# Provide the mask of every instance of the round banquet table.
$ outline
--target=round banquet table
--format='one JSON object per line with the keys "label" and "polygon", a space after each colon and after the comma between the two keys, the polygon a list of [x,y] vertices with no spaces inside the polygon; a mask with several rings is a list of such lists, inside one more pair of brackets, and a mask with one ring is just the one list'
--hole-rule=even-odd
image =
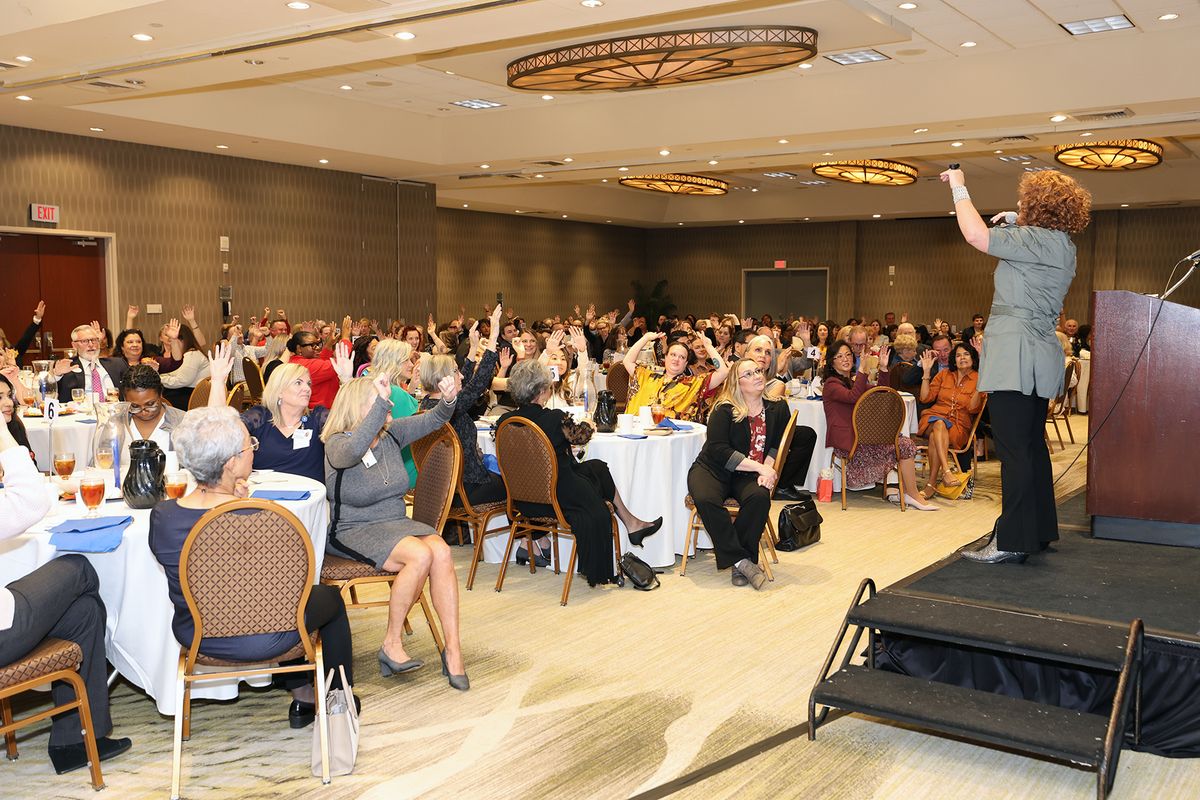
{"label": "round banquet table", "polygon": [[[100,516],[131,515],[134,521],[124,530],[123,541],[113,552],[84,554],[98,573],[101,595],[107,609],[106,656],[120,674],[147,692],[155,700],[159,713],[174,716],[177,665],[180,648],[170,628],[175,610],[168,595],[166,575],[148,546],[150,509],[131,510],[120,500],[109,500],[99,509]],[[59,552],[50,542],[49,529],[69,519],[84,517],[86,509],[70,502],[55,501],[48,516],[24,534],[0,542],[0,585],[6,585],[53,559]],[[305,500],[279,502],[299,518],[312,539],[318,577],[320,573],[328,524],[328,510],[325,485],[301,476],[270,472],[251,475],[251,493],[259,489],[309,490],[310,496]],[[230,699],[238,696],[236,679],[197,683],[191,692],[195,698]],[[257,685],[269,684],[269,677],[251,681]]]}
{"label": "round banquet table", "polygon": [[[803,486],[808,491],[816,493],[821,470],[832,467],[833,448],[825,446],[826,422],[822,400],[797,397],[789,397],[787,401],[790,409],[797,412],[797,426],[809,426],[816,432],[816,445]],[[905,403],[906,419],[902,430],[908,436],[916,433],[919,419],[915,398],[911,393],[899,392]],[[834,490],[840,490],[840,472],[834,470]]]}
{"label": "round banquet table", "polygon": [[51,472],[53,465],[53,456],[55,451],[70,451],[75,454],[77,467],[91,465],[92,438],[96,428],[96,418],[92,416],[77,413],[58,418],[53,424],[53,441],[51,441],[51,425],[42,417],[23,417],[22,421],[27,432],[31,448],[35,455],[38,469],[43,472]]}
{"label": "round banquet table", "polygon": [[[687,494],[687,473],[702,447],[706,437],[706,427],[692,423],[692,429],[665,436],[649,436],[643,439],[626,439],[614,433],[596,433],[587,446],[584,459],[601,459],[607,463],[619,494],[632,512],[647,521],[663,515],[663,526],[659,532],[645,540],[640,548],[630,546],[625,527],[618,522],[623,552],[630,551],[654,567],[672,567],[676,562],[676,555],[683,552],[690,513],[683,502]],[[506,535],[488,537],[484,547],[484,560],[490,563],[499,563],[503,558]],[[481,423],[476,439],[485,454],[495,454],[495,443],[491,428]],[[560,555],[564,564],[570,553],[570,540],[560,540]],[[706,532],[700,531],[698,548],[712,548]]]}

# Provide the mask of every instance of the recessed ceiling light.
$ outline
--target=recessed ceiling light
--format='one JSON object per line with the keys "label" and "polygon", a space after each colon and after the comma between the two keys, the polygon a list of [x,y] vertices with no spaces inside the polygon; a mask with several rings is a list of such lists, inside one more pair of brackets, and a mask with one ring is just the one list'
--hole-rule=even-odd
{"label": "recessed ceiling light", "polygon": [[678,222],[677,225],[681,226],[685,223],[681,222]]}
{"label": "recessed ceiling light", "polygon": [[824,156],[829,157],[827,156],[832,156],[835,154],[832,152],[824,152],[823,155]]}
{"label": "recessed ceiling light", "polygon": [[998,149],[996,150],[994,150],[993,153],[998,155],[1003,153],[1005,151]]}
{"label": "recessed ceiling light", "polygon": [[152,41],[154,37],[148,34],[142,33],[136,33],[132,35],[133,40],[134,39],[141,42],[147,42]]}
{"label": "recessed ceiling light", "polygon": [[1172,21],[1178,19],[1179,15],[1176,13],[1166,13],[1159,16],[1158,19],[1160,21]]}
{"label": "recessed ceiling light", "polygon": [[913,130],[913,133],[917,134],[927,132],[929,131],[929,129],[924,127],[920,127],[922,128],[917,128]]}
{"label": "recessed ceiling light", "polygon": [[550,101],[555,99],[553,95],[547,94],[542,94],[541,99],[545,101]]}
{"label": "recessed ceiling light", "polygon": [[1125,208],[1129,207],[1129,204],[1127,203],[1123,203],[1119,205],[1121,206],[1119,207]]}
{"label": "recessed ceiling light", "polygon": [[412,40],[416,38],[415,34],[409,31],[400,31],[396,33],[395,32],[394,37],[403,41],[408,41]]}
{"label": "recessed ceiling light", "polygon": [[890,60],[889,57],[873,49],[864,49],[828,55],[824,57],[841,65],[853,65],[857,64]]}
{"label": "recessed ceiling light", "polygon": [[561,160],[565,163],[570,163],[574,161],[574,159],[573,158],[568,156],[569,157],[565,157]]}
{"label": "recessed ceiling light", "polygon": [[976,42],[968,40],[960,43],[960,47],[965,48],[972,48],[978,45]]}
{"label": "recessed ceiling light", "polygon": [[89,130],[93,132],[104,132],[104,128],[100,127],[90,127]]}
{"label": "recessed ceiling light", "polygon": [[806,62],[801,64],[797,67],[800,69],[811,69],[814,64]]}
{"label": "recessed ceiling light", "polygon": [[1088,19],[1064,23],[1060,25],[1074,36],[1103,32],[1134,28],[1133,23],[1123,15],[1115,15],[1098,18]]}
{"label": "recessed ceiling light", "polygon": [[492,165],[485,163],[479,165],[480,170],[481,169],[490,169]]}
{"label": "recessed ceiling light", "polygon": [[329,163],[328,159],[321,158],[323,159],[319,159],[319,163],[323,165]]}
{"label": "recessed ceiling light", "polygon": [[561,218],[568,218],[568,215],[562,213]]}
{"label": "recessed ceiling light", "polygon": [[469,208],[469,204],[464,203],[462,206],[464,208]]}
{"label": "recessed ceiling light", "polygon": [[624,172],[628,172],[628,167],[623,166],[618,168],[618,171]]}
{"label": "recessed ceiling light", "polygon": [[515,213],[519,214],[523,212],[520,210],[515,210]]}
{"label": "recessed ceiling light", "polygon": [[964,143],[960,141],[950,143],[952,147],[960,147],[964,145]]}
{"label": "recessed ceiling light", "polygon": [[465,100],[452,101],[451,104],[461,107],[476,110],[489,109],[503,106],[503,104],[497,102],[481,99],[463,99]]}
{"label": "recessed ceiling light", "polygon": [[224,144],[218,144],[217,146],[216,144],[216,149],[229,149],[229,146]]}
{"label": "recessed ceiling light", "polygon": [[610,219],[606,219],[605,221],[606,223],[610,223],[613,221]]}
{"label": "recessed ceiling light", "polygon": [[738,222],[740,224],[744,224],[745,220],[743,219],[739,219]]}
{"label": "recessed ceiling light", "polygon": [[1079,135],[1082,137],[1090,137],[1094,135],[1092,132],[1084,132]]}
{"label": "recessed ceiling light", "polygon": [[1020,163],[1024,166],[1028,166],[1032,164],[1032,161],[1031,161],[1025,160],[1027,161],[1023,161]]}
{"label": "recessed ceiling light", "polygon": [[659,155],[662,156],[667,156],[671,154],[671,150],[664,148],[659,150]]}
{"label": "recessed ceiling light", "polygon": [[602,184],[603,183],[605,183],[609,182],[607,178],[603,178],[605,179],[601,179]]}
{"label": "recessed ceiling light", "polygon": [[534,175],[535,178],[540,179],[545,177],[544,174],[539,173]]}
{"label": "recessed ceiling light", "polygon": [[913,10],[918,7],[916,3],[909,2],[899,3],[898,8],[904,10]]}
{"label": "recessed ceiling light", "polygon": [[752,188],[751,187],[751,191],[755,193],[756,193],[760,190],[756,187]]}
{"label": "recessed ceiling light", "polygon": [[17,61],[25,63],[29,63],[35,60],[31,57],[26,55],[19,55],[15,57]]}
{"label": "recessed ceiling light", "polygon": [[956,212],[952,210],[953,211],[948,212],[949,214],[950,215],[955,216],[956,214]]}
{"label": "recessed ceiling light", "polygon": [[719,162],[715,159],[711,159],[708,161],[708,165],[712,166],[716,166]]}
{"label": "recessed ceiling light", "polygon": [[589,8],[597,8],[603,6],[604,4],[603,0],[580,0],[580,5]]}
{"label": "recessed ceiling light", "polygon": [[805,221],[809,221],[810,219],[810,217],[804,217],[803,220]]}
{"label": "recessed ceiling light", "polygon": [[1063,114],[1055,114],[1048,119],[1054,123],[1060,123],[1066,121],[1068,117]]}
{"label": "recessed ceiling light", "polygon": [[20,101],[31,101],[33,98],[27,95],[19,95],[15,98]]}
{"label": "recessed ceiling light", "polygon": [[444,70],[444,74],[452,76],[456,75],[457,74],[453,71],[449,70]]}
{"label": "recessed ceiling light", "polygon": [[310,4],[306,2],[302,2],[298,0],[286,3],[287,7],[294,10],[306,10],[310,8]]}
{"label": "recessed ceiling light", "polygon": [[789,140],[785,138],[781,138],[777,140],[779,144],[788,144]]}
{"label": "recessed ceiling light", "polygon": [[872,218],[877,219],[881,218],[881,214],[874,214],[873,213]]}

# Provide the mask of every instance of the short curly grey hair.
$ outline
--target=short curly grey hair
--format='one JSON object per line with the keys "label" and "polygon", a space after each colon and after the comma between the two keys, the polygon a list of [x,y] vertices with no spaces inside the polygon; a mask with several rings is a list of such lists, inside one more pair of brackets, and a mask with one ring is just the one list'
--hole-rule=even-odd
{"label": "short curly grey hair", "polygon": [[213,486],[220,482],[226,462],[241,452],[246,429],[235,409],[227,406],[215,407],[200,407],[187,412],[179,426],[172,433],[172,444],[178,454],[180,464],[191,473],[198,485]]}
{"label": "short curly grey hair", "polygon": [[438,354],[436,355],[426,355],[422,357],[419,367],[419,375],[422,386],[426,392],[438,392],[438,383],[442,378],[452,374],[458,369],[454,358],[448,355]]}
{"label": "short curly grey hair", "polygon": [[518,362],[512,369],[508,378],[508,390],[518,404],[523,405],[534,401],[548,388],[552,385],[552,376],[548,368],[535,359],[527,359]]}

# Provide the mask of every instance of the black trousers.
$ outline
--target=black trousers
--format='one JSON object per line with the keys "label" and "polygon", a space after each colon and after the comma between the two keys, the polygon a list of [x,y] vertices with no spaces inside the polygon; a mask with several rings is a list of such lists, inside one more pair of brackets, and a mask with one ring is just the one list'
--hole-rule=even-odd
{"label": "black trousers", "polygon": [[[305,608],[305,625],[310,630],[319,629],[323,648],[323,657],[326,676],[333,670],[332,688],[342,688],[339,666],[343,667],[348,681],[354,686],[351,630],[345,606],[338,588],[326,585],[314,585]],[[292,690],[304,685],[312,685],[312,677],[307,673],[286,673],[279,676],[285,688]],[[282,663],[286,665],[302,663],[302,659]]]}
{"label": "black trousers", "polygon": [[1002,510],[995,526],[997,548],[1004,551],[1036,554],[1043,545],[1059,538],[1050,459],[1045,439],[1045,420],[1049,400],[1012,391],[991,392],[988,397],[992,435],[1001,464]]}
{"label": "black trousers", "polygon": [[[98,578],[90,563],[81,555],[70,554],[59,557],[8,585],[15,599],[15,613],[12,628],[0,632],[0,665],[7,665],[25,656],[46,638],[56,638],[74,642],[80,646],[83,656],[79,671],[85,685],[96,737],[108,736],[112,728],[107,684],[105,646],[106,610],[98,592]],[[81,721],[76,710],[54,716],[49,742],[52,747],[83,742]],[[74,700],[74,691],[65,681],[55,681],[52,688],[53,702],[60,704]]]}
{"label": "black trousers", "polygon": [[817,437],[815,432],[811,427],[798,425],[794,428],[793,436],[788,453],[779,478],[779,485],[785,487],[797,486],[802,487],[808,472],[812,455],[815,448]]}
{"label": "black trousers", "polygon": [[[497,474],[489,472],[489,478],[484,482],[466,486],[467,495],[472,505],[494,502],[503,502],[507,499],[506,489],[501,476]],[[456,494],[452,505],[461,505]]]}
{"label": "black trousers", "polygon": [[[700,517],[713,543],[718,569],[725,569],[745,558],[757,564],[759,559],[759,545],[771,508],[770,492],[757,484],[757,473],[743,472],[730,473],[728,478],[719,478],[697,461],[688,472],[688,488]],[[723,504],[728,497],[738,500],[740,508],[735,522]]]}

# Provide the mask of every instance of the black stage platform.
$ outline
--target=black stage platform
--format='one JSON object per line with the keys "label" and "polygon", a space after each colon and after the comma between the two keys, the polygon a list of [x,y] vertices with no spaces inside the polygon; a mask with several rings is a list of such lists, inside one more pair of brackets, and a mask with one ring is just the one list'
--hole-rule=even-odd
{"label": "black stage platform", "polygon": [[[1144,620],[1146,638],[1141,693],[1141,742],[1135,746],[1129,738],[1126,746],[1174,757],[1200,757],[1200,549],[1095,539],[1064,525],[1054,551],[1031,557],[1023,565],[981,565],[952,556],[906,578],[880,592],[944,601],[963,607],[961,616],[969,619],[968,606],[1001,609],[1037,617],[1126,627],[1135,617]],[[883,635],[878,667],[922,678],[1019,697],[1096,714],[1108,714],[1116,682],[1110,674],[908,636]],[[945,623],[953,625],[952,608]]]}

